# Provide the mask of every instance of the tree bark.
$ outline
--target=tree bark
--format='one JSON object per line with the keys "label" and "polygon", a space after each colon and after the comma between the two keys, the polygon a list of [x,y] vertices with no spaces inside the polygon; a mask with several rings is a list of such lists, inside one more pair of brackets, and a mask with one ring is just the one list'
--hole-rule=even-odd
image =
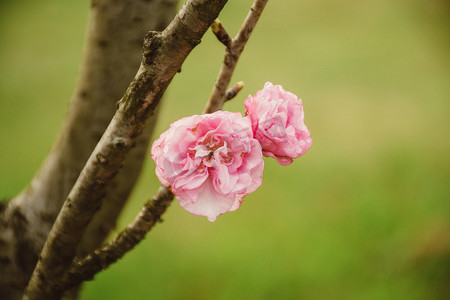
{"label": "tree bark", "polygon": [[166,187],[160,187],[157,194],[153,196],[150,200],[146,202],[134,221],[129,224],[125,229],[119,233],[115,239],[92,252],[88,255],[82,258],[75,258],[68,271],[62,279],[60,284],[65,288],[69,288],[82,282],[93,278],[95,274],[107,268],[113,263],[120,259],[125,254],[134,248],[139,242],[143,240],[148,232],[157,223],[162,221],[161,217],[173,200],[174,196]]}
{"label": "tree bark", "polygon": [[[108,0],[92,0],[83,60],[81,66],[78,81],[71,100],[70,107],[65,123],[55,144],[36,176],[24,191],[0,209],[0,299],[20,299],[22,294],[37,261],[38,255],[63,204],[83,167],[106,128],[116,109],[116,102],[121,98],[139,66],[142,54],[142,44],[145,34],[150,30],[163,30],[174,16],[177,0],[124,0],[120,1]],[[79,254],[85,254],[100,245],[115,224],[117,217],[125,202],[140,172],[143,160],[147,149],[155,118],[152,118],[124,163],[123,172],[117,175],[107,192],[105,203],[90,224],[78,248]]]}
{"label": "tree bark", "polygon": [[154,111],[167,87],[192,49],[200,43],[202,37],[227,2],[226,0],[188,0],[177,15],[163,32],[149,32],[144,41],[144,55],[138,72],[120,101],[116,113],[90,156],[68,196],[58,216],[46,241],[25,292],[25,299],[59,299],[64,290],[57,284],[68,269],[76,253],[75,249],[81,240],[82,234],[95,213],[100,207],[108,187],[122,165],[130,150],[135,144],[137,138],[142,132],[149,118]]}
{"label": "tree bark", "polygon": [[[84,281],[93,279],[96,273],[107,268],[113,263],[117,261],[144,239],[146,235],[161,218],[172,201],[174,195],[167,187],[161,186],[157,194],[144,204],[144,206],[134,220],[110,242],[96,249],[84,257],[79,256],[74,258],[68,270],[60,280],[58,284],[61,289],[67,289]],[[213,32],[218,38],[228,49],[233,49],[233,47],[239,47],[240,51],[237,56],[242,52],[268,0],[255,0],[252,7],[237,36],[241,36],[245,34],[246,38],[235,39],[231,39],[221,23],[217,18],[211,26]],[[216,100],[215,105],[209,105],[204,111],[204,113],[212,113],[222,107],[224,102],[231,100],[243,87],[243,82],[238,82],[226,92],[224,97]],[[220,72],[217,80],[227,80],[228,77],[222,77],[224,73]],[[234,66],[230,66],[229,72],[233,74]]]}

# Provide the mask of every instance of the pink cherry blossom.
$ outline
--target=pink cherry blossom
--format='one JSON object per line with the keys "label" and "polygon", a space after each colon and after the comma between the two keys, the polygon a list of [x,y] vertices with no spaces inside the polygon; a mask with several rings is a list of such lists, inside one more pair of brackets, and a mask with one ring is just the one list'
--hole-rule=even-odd
{"label": "pink cherry blossom", "polygon": [[304,123],[304,114],[301,100],[295,94],[286,91],[280,86],[267,82],[262,90],[258,91],[252,98],[251,94],[245,101],[246,113],[251,120],[254,137],[260,142],[264,156],[274,157],[280,165],[288,165],[293,162],[293,159],[302,156],[310,147],[312,143],[310,136],[310,132]]}
{"label": "pink cherry blossom", "polygon": [[215,221],[217,216],[239,208],[244,196],[256,190],[262,183],[263,164],[261,147],[259,143],[253,136],[250,120],[239,113],[234,113],[223,111],[219,111],[211,114],[197,115],[183,118],[175,122],[153,143],[151,151],[152,157],[156,164],[156,174],[161,183],[168,188],[175,194],[180,205],[187,211],[195,215],[206,216],[209,221]]}

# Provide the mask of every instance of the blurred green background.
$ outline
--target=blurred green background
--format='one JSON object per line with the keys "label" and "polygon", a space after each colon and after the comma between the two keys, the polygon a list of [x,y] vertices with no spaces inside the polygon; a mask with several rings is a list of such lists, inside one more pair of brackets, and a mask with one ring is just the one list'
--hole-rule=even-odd
{"label": "blurred green background", "polygon": [[[135,250],[83,287],[80,299],[450,299],[450,117],[450,3],[444,0],[327,1],[323,0],[285,1],[270,1],[239,63],[232,82],[243,80],[247,87],[224,109],[244,112],[243,100],[263,87],[266,80],[281,85],[303,98],[306,124],[310,128],[314,142],[308,153],[288,167],[281,167],[272,159],[265,159],[264,183],[255,193],[248,196],[240,210],[222,216],[214,223],[187,213],[176,202],[171,206],[164,219]],[[25,187],[47,154],[61,126],[76,79],[89,7],[88,1],[1,1],[0,10],[0,198],[12,197]],[[209,32],[183,65],[183,71],[176,76],[166,95],[157,131],[158,135],[177,119],[201,112],[213,85],[223,57],[223,46]],[[149,160],[130,202],[120,219],[119,230],[133,219],[143,202],[157,190],[158,183],[154,173],[154,163]],[[237,31],[252,2],[247,0],[230,0],[220,17],[231,34]]]}

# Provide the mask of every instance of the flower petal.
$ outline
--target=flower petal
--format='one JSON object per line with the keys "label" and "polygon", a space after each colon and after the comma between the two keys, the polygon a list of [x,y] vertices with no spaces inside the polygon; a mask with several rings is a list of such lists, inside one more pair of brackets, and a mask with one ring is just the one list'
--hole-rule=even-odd
{"label": "flower petal", "polygon": [[176,197],[178,202],[184,209],[192,214],[200,216],[206,216],[210,222],[214,222],[218,216],[228,212],[233,205],[235,200],[235,197],[230,198],[217,193],[212,183],[210,178],[208,178],[201,187],[198,192],[197,198],[194,203],[180,197]]}

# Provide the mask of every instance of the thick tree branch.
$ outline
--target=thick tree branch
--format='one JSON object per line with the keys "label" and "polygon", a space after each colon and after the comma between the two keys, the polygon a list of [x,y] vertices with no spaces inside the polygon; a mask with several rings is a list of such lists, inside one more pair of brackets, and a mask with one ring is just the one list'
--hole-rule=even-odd
{"label": "thick tree branch", "polygon": [[[145,34],[150,30],[163,30],[174,17],[177,0],[92,0],[82,60],[76,86],[73,93],[64,126],[41,168],[27,188],[10,202],[0,212],[0,256],[3,262],[0,267],[0,299],[20,299],[37,261],[38,257],[53,224],[65,200],[86,162],[112,118],[116,109],[116,102],[122,97],[140,64],[142,56],[142,44]],[[140,171],[148,146],[154,122],[151,120],[128,155],[123,168],[107,191],[104,204],[89,226],[78,249],[78,253],[87,253],[98,247],[113,226],[119,211],[123,206]]]}
{"label": "thick tree branch", "polygon": [[[147,153],[150,140],[158,114],[156,109],[143,131],[136,141],[135,146],[130,152],[124,162],[121,170],[114,179],[107,191],[101,207],[90,222],[77,249],[77,255],[85,255],[102,245],[106,237],[115,226],[116,221],[126,202],[136,182],[142,168],[144,159],[148,156]],[[151,0],[146,3],[138,0],[132,0],[132,2],[123,4],[121,0],[121,5],[134,6],[134,10],[138,10],[138,15],[131,18],[136,27],[128,30],[127,37],[135,36],[133,42],[136,47],[136,55],[135,62],[131,64],[128,79],[125,84],[128,85],[135,74],[142,56],[142,42],[145,35],[149,30],[164,30],[173,18],[175,16],[178,0]],[[110,121],[114,113],[116,106],[116,100],[120,98],[126,90],[125,85],[116,97],[110,99],[113,104],[114,110],[110,111],[108,122]],[[108,38],[118,35],[113,29],[109,28]],[[109,9],[117,8],[118,4],[115,1],[109,5]],[[121,36],[120,44],[127,38]],[[126,14],[122,13],[120,16],[125,19]],[[151,23],[147,25],[149,19]],[[66,194],[63,199],[67,198]],[[95,145],[90,150],[92,151]],[[104,128],[106,129],[107,123]]]}
{"label": "thick tree branch", "polygon": [[211,29],[212,31],[220,42],[221,42],[228,48],[231,46],[232,40],[228,33],[225,29],[223,25],[220,21],[219,19],[216,19],[211,26]]}
{"label": "thick tree branch", "polygon": [[[231,41],[231,45],[226,48],[224,60],[209,100],[204,111],[215,111],[221,109],[225,100],[224,98],[233,73],[239,58],[256,24],[268,0],[255,0],[250,11],[235,38]],[[220,31],[218,28],[216,31]],[[213,32],[215,31],[213,27]]]}
{"label": "thick tree branch", "polygon": [[84,256],[102,245],[111,230],[115,228],[117,219],[128,199],[133,187],[137,180],[144,163],[144,159],[147,159],[150,138],[157,120],[158,108],[151,118],[136,142],[136,147],[133,148],[125,160],[122,168],[112,182],[106,193],[106,195],[102,202],[101,208],[94,216],[83,235],[81,242],[77,247],[77,256]]}
{"label": "thick tree branch", "polygon": [[144,127],[147,120],[153,112],[161,97],[170,82],[191,50],[199,43],[201,38],[217,16],[225,4],[227,0],[188,0],[168,27],[162,32],[150,32],[146,37],[144,43],[144,57],[138,72],[125,94],[119,102],[117,111],[108,127],[87,162],[63,206],[45,244],[39,260],[26,290],[25,299],[56,299],[60,297],[63,290],[55,284],[64,274],[75,255],[75,249],[80,240],[81,236],[96,210],[100,207],[107,186],[120,168],[126,156]]}

